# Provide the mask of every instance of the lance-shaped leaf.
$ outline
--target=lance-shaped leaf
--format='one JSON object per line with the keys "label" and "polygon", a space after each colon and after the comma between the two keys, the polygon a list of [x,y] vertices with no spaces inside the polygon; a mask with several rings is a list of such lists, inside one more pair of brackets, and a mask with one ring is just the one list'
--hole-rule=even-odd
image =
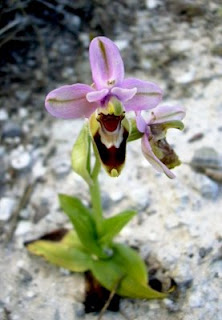
{"label": "lance-shaped leaf", "polygon": [[90,174],[90,143],[91,139],[90,138],[88,128],[88,123],[86,123],[83,127],[73,147],[72,152],[71,160],[72,162],[72,166],[73,170],[83,178],[87,183],[91,185],[93,183]]}
{"label": "lance-shaped leaf", "polygon": [[127,297],[134,298],[151,299],[158,298],[162,298],[166,297],[166,294],[154,290],[147,285],[147,276],[145,264],[138,254],[132,249],[126,246],[119,244],[113,245],[113,250],[114,254],[110,259],[105,261],[101,260],[93,261],[92,266],[92,270],[93,274],[98,281],[106,288],[111,291],[115,290],[117,294]]}
{"label": "lance-shaped leaf", "polygon": [[69,231],[64,237],[61,241],[39,240],[33,241],[27,245],[27,249],[32,253],[36,255],[41,256],[46,260],[56,265],[67,269],[71,271],[78,272],[82,272],[86,271],[90,269],[92,260],[90,256],[85,249],[81,244],[77,236],[74,231]]}
{"label": "lance-shaped leaf", "polygon": [[100,235],[100,237],[99,242],[102,244],[109,243],[122,229],[134,216],[137,213],[134,211],[130,210],[126,210],[110,218],[106,219],[104,219],[102,227],[102,232]]}
{"label": "lance-shaped leaf", "polygon": [[92,254],[94,254],[100,257],[105,258],[106,256],[103,252],[102,248],[98,244],[96,240],[97,236],[94,221],[92,215],[89,209],[85,207],[82,203],[78,198],[72,197],[62,194],[60,194],[59,197],[60,204],[62,208],[69,218],[73,225],[79,238],[86,249]]}

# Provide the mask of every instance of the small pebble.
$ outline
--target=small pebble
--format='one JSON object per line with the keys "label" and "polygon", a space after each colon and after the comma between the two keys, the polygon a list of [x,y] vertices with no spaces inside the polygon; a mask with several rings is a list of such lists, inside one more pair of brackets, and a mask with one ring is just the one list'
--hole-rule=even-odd
{"label": "small pebble", "polygon": [[37,179],[45,175],[47,170],[48,169],[44,166],[42,161],[40,160],[39,160],[33,165],[32,170],[32,172],[33,178]]}
{"label": "small pebble", "polygon": [[28,168],[31,164],[31,157],[29,153],[22,148],[18,147],[20,148],[15,149],[11,154],[11,164],[12,168],[18,171],[20,171]]}
{"label": "small pebble", "polygon": [[179,223],[178,217],[174,214],[169,214],[166,219],[165,225],[166,229],[171,230],[169,229],[173,229],[178,227],[180,222]]}
{"label": "small pebble", "polygon": [[128,48],[129,44],[128,40],[124,39],[120,39],[122,40],[116,40],[115,43],[116,44],[120,51],[125,49]]}
{"label": "small pebble", "polygon": [[203,306],[205,302],[204,300],[201,292],[194,292],[190,295],[189,300],[189,306],[192,308],[199,308],[203,307]]}
{"label": "small pebble", "polygon": [[21,236],[27,233],[32,231],[33,229],[33,224],[31,222],[27,221],[20,221],[16,229],[15,234],[17,236]]}
{"label": "small pebble", "polygon": [[167,298],[166,297],[163,301],[163,302],[167,308],[170,312],[174,312],[178,311],[179,307],[178,309],[178,306],[174,301]]}
{"label": "small pebble", "polygon": [[146,0],[146,6],[148,9],[152,9],[151,10],[156,8],[159,4],[159,0]]}
{"label": "small pebble", "polygon": [[219,191],[219,185],[215,182],[203,174],[196,173],[191,181],[191,184],[193,188],[199,192],[202,196],[202,197],[207,199],[214,200],[218,197]]}
{"label": "small pebble", "polygon": [[27,100],[30,98],[31,94],[31,91],[27,90],[17,90],[15,94],[16,96],[20,101],[24,103],[28,101]]}
{"label": "small pebble", "polygon": [[4,221],[8,221],[11,217],[14,209],[15,208],[16,200],[12,198],[8,197],[3,197],[0,201],[0,220]]}
{"label": "small pebble", "polygon": [[21,138],[23,133],[21,127],[17,124],[12,122],[8,122],[3,126],[2,133],[2,139],[13,138],[17,137]]}
{"label": "small pebble", "polygon": [[25,108],[19,108],[19,117],[24,118],[26,118],[29,114],[27,109]]}
{"label": "small pebble", "polygon": [[68,163],[68,159],[67,161],[57,161],[53,164],[53,168],[52,169],[56,177],[60,178],[65,176],[66,175],[71,171],[71,166],[69,161]]}
{"label": "small pebble", "polygon": [[85,315],[84,305],[81,303],[75,303],[74,306],[75,315],[79,318],[83,318]]}
{"label": "small pebble", "polygon": [[4,121],[8,120],[8,116],[9,118],[8,113],[5,109],[1,109],[0,112],[0,121]]}

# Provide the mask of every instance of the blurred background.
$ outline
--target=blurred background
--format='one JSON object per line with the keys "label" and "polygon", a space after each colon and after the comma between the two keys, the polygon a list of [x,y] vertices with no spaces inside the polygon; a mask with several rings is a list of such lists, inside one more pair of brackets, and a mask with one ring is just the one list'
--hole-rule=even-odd
{"label": "blurred background", "polygon": [[[221,220],[222,208],[221,194],[222,168],[221,159],[222,135],[222,4],[220,0],[207,1],[203,0],[112,0],[1,0],[0,5],[0,232],[0,318],[7,319],[79,319],[95,319],[92,315],[85,316],[83,308],[84,285],[81,276],[70,274],[29,255],[24,248],[23,242],[65,225],[70,226],[58,205],[57,192],[64,192],[81,197],[85,203],[89,202],[87,187],[71,169],[70,154],[73,145],[84,120],[58,120],[49,115],[44,108],[44,99],[49,91],[62,85],[80,82],[91,84],[91,75],[88,57],[88,47],[92,38],[102,34],[116,42],[124,61],[126,75],[157,82],[164,91],[164,102],[185,105],[187,112],[184,132],[173,131],[169,131],[168,139],[183,162],[175,171],[177,178],[171,181],[154,171],[142,156],[139,141],[129,144],[125,169],[119,179],[111,179],[101,172],[103,206],[108,216],[128,207],[138,209],[138,215],[120,236],[120,240],[137,248],[155,274],[162,271],[177,282],[180,294],[173,300],[167,299],[163,302],[133,302],[124,300],[121,305],[131,319],[183,319],[221,320],[222,278],[222,224]],[[107,313],[104,319],[124,319],[123,315]]]}

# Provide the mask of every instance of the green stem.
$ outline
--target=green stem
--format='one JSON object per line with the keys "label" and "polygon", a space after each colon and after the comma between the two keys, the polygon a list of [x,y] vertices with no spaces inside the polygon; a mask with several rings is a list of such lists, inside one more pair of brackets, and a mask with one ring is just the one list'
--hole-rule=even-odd
{"label": "green stem", "polygon": [[91,177],[92,177],[93,183],[89,188],[91,197],[92,206],[94,218],[95,221],[98,234],[101,233],[102,223],[102,214],[103,214],[101,201],[101,197],[98,179],[98,175],[100,171],[101,165],[99,159],[98,160],[96,156],[96,160]]}

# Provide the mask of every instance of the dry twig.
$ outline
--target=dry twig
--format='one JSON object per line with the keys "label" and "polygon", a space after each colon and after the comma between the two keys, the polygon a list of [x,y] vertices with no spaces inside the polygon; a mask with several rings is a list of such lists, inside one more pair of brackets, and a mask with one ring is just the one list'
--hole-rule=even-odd
{"label": "dry twig", "polygon": [[119,286],[124,276],[121,276],[117,281],[115,285],[114,286],[113,290],[111,291],[108,299],[102,309],[98,317],[98,320],[101,320],[102,318],[102,317],[109,306]]}

